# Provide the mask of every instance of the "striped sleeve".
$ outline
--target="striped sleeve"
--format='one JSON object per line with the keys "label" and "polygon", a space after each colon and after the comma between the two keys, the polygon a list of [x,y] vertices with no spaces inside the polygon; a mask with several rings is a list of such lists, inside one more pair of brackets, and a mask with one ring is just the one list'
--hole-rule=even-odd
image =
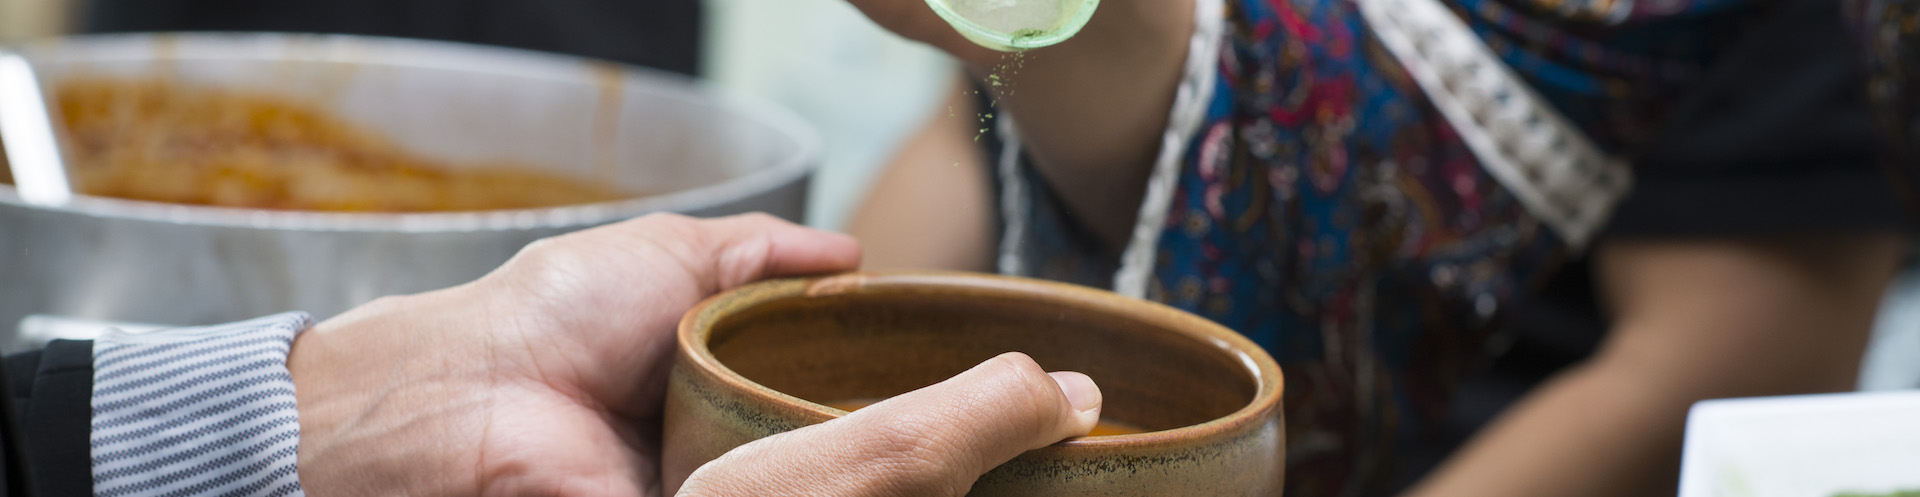
{"label": "striped sleeve", "polygon": [[299,430],[294,387],[286,362],[295,335],[312,325],[305,313],[287,313],[233,324],[132,334],[113,330],[95,341],[90,443],[94,496],[103,497],[256,496],[303,496],[296,469]]}

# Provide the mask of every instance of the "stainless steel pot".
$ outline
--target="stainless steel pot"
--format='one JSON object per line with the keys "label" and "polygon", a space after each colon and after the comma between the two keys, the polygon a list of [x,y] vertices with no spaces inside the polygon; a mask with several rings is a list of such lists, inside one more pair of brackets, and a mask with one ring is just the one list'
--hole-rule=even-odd
{"label": "stainless steel pot", "polygon": [[12,351],[35,347],[42,338],[21,336],[13,330],[24,317],[35,314],[174,325],[217,323],[289,310],[304,310],[324,318],[380,296],[418,292],[462,283],[488,272],[532,240],[654,212],[720,215],[761,210],[797,221],[803,218],[808,180],[820,156],[819,138],[809,127],[779,108],[710,91],[688,78],[580,59],[523,51],[444,43],[366,37],[262,34],[173,34],[81,37],[24,48],[49,89],[64,78],[86,76],[168,77],[179,81],[260,90],[315,102],[414,151],[454,161],[512,161],[631,190],[667,193],[614,202],[542,209],[439,214],[353,214],[268,211],[175,205],[81,196],[63,209],[26,206],[11,187],[0,185],[0,345]]}

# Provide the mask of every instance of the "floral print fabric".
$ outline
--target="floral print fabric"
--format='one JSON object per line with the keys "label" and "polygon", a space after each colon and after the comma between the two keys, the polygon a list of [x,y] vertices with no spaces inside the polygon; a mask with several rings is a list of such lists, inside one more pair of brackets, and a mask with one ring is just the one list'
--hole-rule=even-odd
{"label": "floral print fabric", "polygon": [[[1288,432],[1288,496],[1366,495],[1383,491],[1397,450],[1432,435],[1444,419],[1456,384],[1484,362],[1499,340],[1490,333],[1505,308],[1535,287],[1581,248],[1565,246],[1488,173],[1392,57],[1373,39],[1353,0],[1227,0],[1227,38],[1218,56],[1218,81],[1205,123],[1190,141],[1158,246],[1147,297],[1205,316],[1239,331],[1269,349],[1285,370]],[[1718,48],[1765,8],[1762,1],[1445,0],[1511,68],[1609,152],[1630,158],[1711,64]],[[1030,165],[1018,170],[1031,205],[1021,222],[1024,275],[1110,287],[1115,264],[1079,232]]]}

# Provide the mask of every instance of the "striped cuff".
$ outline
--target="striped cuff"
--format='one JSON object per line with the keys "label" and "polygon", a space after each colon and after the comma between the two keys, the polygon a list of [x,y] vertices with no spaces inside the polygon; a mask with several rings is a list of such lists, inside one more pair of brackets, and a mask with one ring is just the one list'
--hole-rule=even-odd
{"label": "striped cuff", "polygon": [[94,342],[94,377],[90,442],[94,495],[101,497],[194,496],[304,496],[297,474],[298,420],[293,383],[286,362],[294,337],[313,323],[306,313],[287,313],[233,324],[132,334],[113,330]]}

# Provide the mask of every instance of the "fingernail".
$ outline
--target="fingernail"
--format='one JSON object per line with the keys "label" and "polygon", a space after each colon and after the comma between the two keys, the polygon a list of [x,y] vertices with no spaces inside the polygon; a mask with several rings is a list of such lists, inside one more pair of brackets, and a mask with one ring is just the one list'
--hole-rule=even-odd
{"label": "fingernail", "polygon": [[1091,378],[1078,372],[1055,372],[1049,374],[1059,386],[1075,410],[1082,412],[1098,409],[1102,402],[1102,394]]}

